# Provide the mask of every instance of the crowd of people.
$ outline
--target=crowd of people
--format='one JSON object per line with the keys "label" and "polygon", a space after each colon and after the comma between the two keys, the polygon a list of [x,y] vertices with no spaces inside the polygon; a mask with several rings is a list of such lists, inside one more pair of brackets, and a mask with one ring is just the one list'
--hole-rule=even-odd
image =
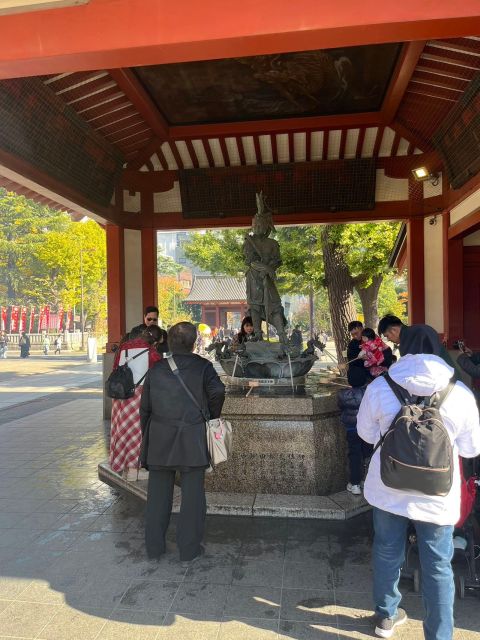
{"label": "crowd of people", "polygon": [[[451,564],[453,553],[453,531],[460,514],[461,458],[474,458],[480,455],[480,423],[475,397],[464,383],[434,329],[427,325],[407,326],[396,316],[386,316],[379,322],[378,333],[356,320],[348,326],[351,338],[347,351],[347,387],[338,392],[341,421],[346,432],[349,473],[347,491],[356,496],[363,494],[373,508],[374,537],[373,550],[373,594],[375,605],[375,634],[389,639],[408,616],[400,606],[401,596],[398,585],[405,555],[407,527],[413,524],[416,532],[422,575],[422,593],[425,606],[424,635],[427,640],[452,639],[454,586]],[[198,330],[191,323],[182,322],[170,327],[167,333],[158,327],[158,308],[146,307],[143,325],[136,327],[124,338],[115,356],[115,368],[127,362],[133,371],[135,394],[126,400],[113,400],[110,461],[112,469],[128,479],[141,477],[140,467],[149,470],[145,538],[149,558],[160,558],[165,552],[165,537],[171,516],[175,477],[179,472],[182,491],[180,512],[177,524],[177,544],[181,560],[190,561],[203,553],[202,543],[206,512],[204,477],[210,462],[206,444],[205,419],[220,417],[226,391],[211,362],[194,353]],[[420,480],[414,490],[392,484],[384,473],[382,450],[386,438],[407,415],[415,425],[415,411],[433,411],[447,438],[442,447],[452,450],[449,490],[438,492],[422,490],[422,467],[401,470],[399,461],[389,460],[394,473]],[[480,376],[480,356],[463,347],[457,363],[473,376]],[[252,317],[246,316],[232,342],[238,345],[255,339]],[[290,338],[291,344],[303,345],[300,327],[295,327]],[[400,356],[398,361],[389,344],[394,344]]]}

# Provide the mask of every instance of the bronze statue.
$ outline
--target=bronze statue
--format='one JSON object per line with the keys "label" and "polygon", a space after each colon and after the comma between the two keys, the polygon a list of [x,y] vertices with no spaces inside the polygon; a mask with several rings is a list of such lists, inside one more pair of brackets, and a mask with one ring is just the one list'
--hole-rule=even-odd
{"label": "bronze statue", "polygon": [[265,200],[262,192],[256,194],[257,212],[253,220],[252,231],[246,235],[243,247],[245,262],[248,267],[246,274],[247,298],[253,323],[255,335],[259,340],[263,340],[263,333],[261,327],[262,319],[267,322],[267,340],[268,338],[268,322],[275,327],[281,343],[287,343],[285,328],[286,322],[280,297],[275,282],[277,269],[281,264],[280,249],[277,241],[269,237],[270,233],[275,230],[272,219],[271,211],[266,209]]}

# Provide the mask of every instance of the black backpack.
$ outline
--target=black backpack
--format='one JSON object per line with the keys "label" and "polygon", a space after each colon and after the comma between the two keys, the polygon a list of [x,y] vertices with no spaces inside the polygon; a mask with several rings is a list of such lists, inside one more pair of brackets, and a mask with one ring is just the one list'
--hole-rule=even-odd
{"label": "black backpack", "polygon": [[106,382],[105,388],[107,396],[113,399],[128,399],[134,396],[136,388],[138,387],[145,378],[146,374],[139,380],[137,384],[134,383],[133,373],[127,363],[132,360],[149,351],[149,347],[129,359],[128,356],[128,350],[126,350],[126,360],[125,364],[119,366],[113,371],[111,373]]}
{"label": "black backpack", "polygon": [[411,396],[407,390],[393,381],[388,374],[384,378],[400,402],[401,408],[387,431],[374,448],[374,453],[380,446],[381,478],[385,486],[402,491],[413,491],[432,496],[446,496],[452,488],[454,456],[453,449],[449,435],[439,411],[441,406],[456,383],[451,380],[445,390],[430,397]]}

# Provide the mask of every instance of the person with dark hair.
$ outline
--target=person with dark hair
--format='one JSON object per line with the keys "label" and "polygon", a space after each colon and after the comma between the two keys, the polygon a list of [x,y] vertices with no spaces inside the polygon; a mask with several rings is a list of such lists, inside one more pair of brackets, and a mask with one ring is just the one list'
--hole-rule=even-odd
{"label": "person with dark hair", "polygon": [[454,376],[456,380],[461,380],[461,376],[459,372],[458,368],[441,342],[437,331],[429,325],[423,324],[406,325],[397,317],[393,315],[386,315],[380,321],[378,327],[378,335],[383,335],[391,342],[398,345],[400,356],[408,354],[414,355],[421,354],[432,354],[441,357],[446,363],[454,369]]}
{"label": "person with dark hair", "polygon": [[110,451],[110,466],[113,471],[120,473],[128,480],[136,480],[139,476],[137,466],[141,443],[141,434],[139,410],[142,391],[142,384],[149,368],[162,358],[155,347],[161,336],[161,329],[156,325],[147,326],[141,325],[131,332],[133,337],[123,342],[115,354],[113,369],[128,362],[128,366],[132,370],[133,378],[136,388],[134,396],[127,399],[112,399]]}
{"label": "person with dark hair", "polygon": [[122,343],[128,340],[134,339],[140,335],[145,327],[153,326],[154,325],[158,325],[159,321],[159,312],[158,307],[154,306],[146,306],[144,312],[144,321],[142,324],[134,326],[121,340],[121,344]]}
{"label": "person with dark hair", "polygon": [[[141,462],[149,471],[145,537],[147,555],[151,558],[159,558],[165,551],[165,538],[171,515],[175,475],[179,471],[182,494],[176,534],[181,561],[192,560],[203,552],[201,544],[203,538],[206,509],[204,476],[210,462],[206,438],[206,420],[220,417],[225,397],[225,388],[210,361],[192,352],[198,335],[195,326],[188,322],[181,322],[168,329],[168,342],[171,353],[155,365],[146,376],[140,407],[141,426],[143,437]],[[187,387],[203,411],[198,408],[189,396],[183,385]],[[172,367],[177,369],[174,374]]]}
{"label": "person with dark hair", "polygon": [[383,334],[387,340],[399,346],[400,355],[425,353],[426,354],[432,354],[441,356],[442,347],[439,336],[435,329],[429,325],[423,324],[417,324],[408,326],[403,323],[400,318],[393,315],[386,315],[380,321],[378,327],[378,333],[381,337]]}
{"label": "person with dark hair", "polygon": [[238,347],[246,342],[253,341],[256,339],[254,332],[254,328],[252,318],[251,316],[245,316],[242,321],[241,326],[240,332],[234,336],[232,343],[232,347],[235,351]]}
{"label": "person with dark hair", "polygon": [[20,338],[19,342],[20,350],[20,356],[21,358],[25,358],[29,356],[30,354],[30,339],[28,335],[25,331],[23,331]]}
{"label": "person with dark hair", "polygon": [[[164,354],[169,352],[168,340],[168,336],[167,331],[161,328],[157,327],[159,336],[156,342],[156,349],[159,354]],[[153,326],[149,328],[153,328]]]}
{"label": "person with dark hair", "polygon": [[347,347],[347,360],[349,363],[348,368],[349,372],[353,367],[364,367],[364,362],[358,358],[361,350],[363,325],[361,321],[353,321],[348,324],[348,330],[352,339],[350,341]]}
{"label": "person with dark hair", "polygon": [[372,445],[365,443],[359,436],[357,432],[357,414],[367,385],[371,378],[366,368],[352,367],[348,373],[348,381],[352,388],[340,390],[337,395],[337,399],[340,411],[341,411],[340,420],[346,431],[346,436],[348,449],[349,469],[349,481],[347,485],[347,490],[354,495],[361,495],[362,491],[361,484],[363,480],[365,462],[370,458],[373,449]]}

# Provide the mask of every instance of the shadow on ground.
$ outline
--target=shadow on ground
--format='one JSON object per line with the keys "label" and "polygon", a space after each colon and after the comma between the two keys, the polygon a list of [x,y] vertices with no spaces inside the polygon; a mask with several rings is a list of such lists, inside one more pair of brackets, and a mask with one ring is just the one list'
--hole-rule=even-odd
{"label": "shadow on ground", "polygon": [[[54,405],[35,403],[35,410],[20,411],[16,420],[0,421],[0,637],[54,640],[80,639],[121,640],[165,639],[234,640],[372,638],[370,549],[371,545],[371,517],[369,513],[344,522],[213,516],[207,517],[205,556],[191,563],[180,563],[174,544],[174,517],[170,528],[168,553],[158,563],[146,560],[143,544],[143,503],[123,496],[97,480],[96,472],[98,461],[105,458],[108,444],[101,418],[101,399],[83,396]],[[479,638],[480,618],[477,596],[471,596],[456,605],[457,639]],[[422,603],[410,582],[402,584],[405,607],[411,619],[395,636],[401,638],[421,638]]]}

